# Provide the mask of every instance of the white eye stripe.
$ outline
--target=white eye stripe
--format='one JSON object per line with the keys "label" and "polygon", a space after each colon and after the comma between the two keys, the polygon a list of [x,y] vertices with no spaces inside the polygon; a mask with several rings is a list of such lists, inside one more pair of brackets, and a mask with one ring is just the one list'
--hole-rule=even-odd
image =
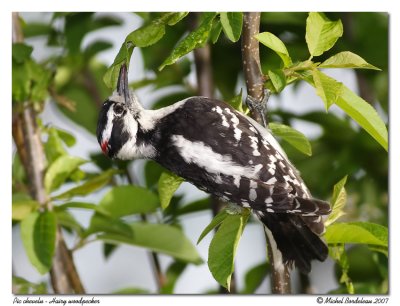
{"label": "white eye stripe", "polygon": [[114,114],[114,109],[113,111],[114,105],[111,105],[111,106],[107,112],[107,122],[102,134],[102,140],[109,140],[111,136],[113,124]]}

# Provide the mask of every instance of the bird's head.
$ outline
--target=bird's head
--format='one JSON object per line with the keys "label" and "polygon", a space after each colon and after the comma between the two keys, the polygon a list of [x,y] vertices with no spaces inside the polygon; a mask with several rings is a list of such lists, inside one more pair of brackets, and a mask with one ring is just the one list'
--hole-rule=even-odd
{"label": "bird's head", "polygon": [[137,138],[138,124],[137,119],[143,109],[133,92],[129,89],[128,82],[128,74],[127,67],[124,63],[120,69],[116,92],[104,102],[100,111],[97,126],[97,139],[104,154],[110,158],[127,159],[131,159],[135,157]]}

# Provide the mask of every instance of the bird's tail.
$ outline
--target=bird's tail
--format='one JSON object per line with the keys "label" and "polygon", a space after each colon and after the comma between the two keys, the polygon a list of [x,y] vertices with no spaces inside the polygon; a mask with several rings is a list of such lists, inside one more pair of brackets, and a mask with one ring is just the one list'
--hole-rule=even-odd
{"label": "bird's tail", "polygon": [[280,213],[265,213],[258,211],[256,213],[265,226],[265,230],[268,237],[273,254],[275,266],[286,264],[290,267],[295,266],[303,273],[308,274],[311,270],[311,261],[315,259],[323,261],[327,258],[328,252],[327,246],[317,234],[313,232],[307,224],[309,220],[304,220],[302,216],[297,215]]}

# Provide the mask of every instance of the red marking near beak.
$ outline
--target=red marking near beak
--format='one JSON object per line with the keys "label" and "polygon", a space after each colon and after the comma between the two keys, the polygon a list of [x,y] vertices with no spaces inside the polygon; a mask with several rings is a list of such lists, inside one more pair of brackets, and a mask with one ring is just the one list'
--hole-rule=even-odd
{"label": "red marking near beak", "polygon": [[108,151],[108,141],[106,140],[107,141],[103,141],[101,144],[101,148],[104,154],[107,155]]}

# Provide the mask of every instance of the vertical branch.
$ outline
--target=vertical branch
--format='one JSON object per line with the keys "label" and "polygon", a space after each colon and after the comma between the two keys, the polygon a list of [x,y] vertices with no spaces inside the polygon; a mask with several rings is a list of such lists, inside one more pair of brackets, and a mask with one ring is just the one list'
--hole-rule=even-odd
{"label": "vertical branch", "polygon": [[[246,83],[247,95],[252,97],[256,100],[261,102],[264,97],[264,85],[260,62],[259,49],[259,42],[253,37],[259,33],[260,19],[261,13],[253,12],[251,13],[244,13],[242,36],[242,47],[241,45],[243,68],[244,78]],[[251,117],[261,124],[263,124],[262,118],[258,112],[251,111]]]}
{"label": "vertical branch", "polygon": [[[252,12],[250,13],[244,13],[242,36],[242,56],[244,76],[245,78],[247,90],[247,94],[256,100],[261,102],[264,97],[264,93],[263,78],[261,70],[259,52],[259,42],[253,37],[259,33],[260,21],[260,17],[261,13]],[[271,244],[267,235],[265,235],[266,238],[269,261],[271,265],[271,274],[272,292],[283,294],[291,292],[290,285],[290,275],[289,268],[285,265],[284,269],[276,269],[275,259],[273,255]],[[264,123],[259,113],[252,112],[251,115],[253,119],[262,124]]]}
{"label": "vertical branch", "polygon": [[[203,47],[194,49],[194,55],[197,84],[198,85],[197,90],[199,95],[205,96],[210,98],[214,98],[214,85],[212,72],[211,59],[211,49],[208,43]],[[199,13],[191,13],[190,18],[190,27],[193,31],[198,25],[199,21]]]}
{"label": "vertical branch", "polygon": [[[44,187],[44,183],[43,179],[46,166],[46,160],[40,135],[40,130],[36,123],[36,115],[28,100],[22,103],[23,110],[13,115],[12,129],[13,138],[29,181],[29,188],[32,198],[39,202],[41,208],[51,210],[52,208],[49,197]],[[55,255],[53,259],[53,265],[50,271],[52,285],[55,293],[84,293],[83,287],[73,261],[72,256],[64,241],[60,226],[55,234],[57,235]],[[18,14],[14,12],[12,16],[13,42],[23,42],[23,37]]]}

